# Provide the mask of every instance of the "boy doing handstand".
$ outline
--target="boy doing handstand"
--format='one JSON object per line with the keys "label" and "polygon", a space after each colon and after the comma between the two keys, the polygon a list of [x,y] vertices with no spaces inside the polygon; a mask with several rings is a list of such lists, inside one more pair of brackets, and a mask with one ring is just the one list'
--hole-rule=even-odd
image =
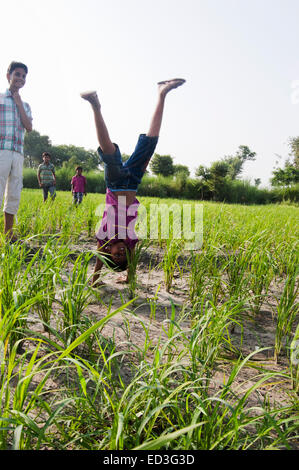
{"label": "boy doing handstand", "polygon": [[[136,192],[156,147],[162,122],[165,99],[168,92],[182,85],[186,81],[183,79],[173,79],[158,83],[158,101],[150,125],[148,133],[140,135],[134,151],[129,159],[123,164],[119,146],[112,142],[102,115],[101,106],[96,91],[81,93],[81,97],[90,103],[93,111],[97,136],[99,144],[98,152],[104,165],[106,188],[106,204],[100,228],[96,234],[98,252],[111,260],[109,264],[116,270],[121,271],[128,269],[128,263],[134,252],[134,248],[138,240],[134,231],[136,221],[139,202],[136,198]],[[93,286],[97,283],[103,263],[101,257],[97,257],[93,278]]]}

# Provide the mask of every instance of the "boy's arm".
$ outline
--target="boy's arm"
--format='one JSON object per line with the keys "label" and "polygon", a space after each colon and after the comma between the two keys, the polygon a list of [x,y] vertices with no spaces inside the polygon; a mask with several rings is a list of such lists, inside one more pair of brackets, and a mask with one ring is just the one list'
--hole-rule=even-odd
{"label": "boy's arm", "polygon": [[56,184],[56,177],[55,170],[54,167],[52,171],[54,179],[53,182],[55,186]]}
{"label": "boy's arm", "polygon": [[42,185],[40,177],[40,171],[41,173],[40,168],[38,168],[37,177],[39,184],[40,187],[42,187]]}
{"label": "boy's arm", "polygon": [[134,259],[135,253],[135,247],[133,247],[130,252],[129,255],[129,262],[127,270],[127,274],[126,281],[124,282],[129,283],[130,281],[130,276],[132,279],[132,275],[134,278],[135,272],[135,267],[132,266],[132,264],[130,264],[130,261]]}
{"label": "boy's arm", "polygon": [[96,259],[96,264],[94,270],[94,272],[92,280],[92,285],[95,286],[96,286],[98,280],[100,275],[100,271],[101,271],[103,265],[103,261],[98,257]]}
{"label": "boy's arm", "polygon": [[87,194],[87,181],[85,177],[84,186],[84,193],[86,197]]}
{"label": "boy's arm", "polygon": [[18,91],[17,91],[13,93],[12,94],[13,98],[19,111],[22,124],[28,133],[32,131],[32,119],[26,114],[23,103],[21,99],[20,95]]}
{"label": "boy's arm", "polygon": [[[133,274],[135,274],[135,268],[132,267],[132,265],[128,265],[126,272],[126,276],[122,275],[118,277],[116,282],[121,283],[130,283],[130,276],[132,279]],[[133,259],[135,251],[135,248],[132,248],[130,253],[129,255],[130,259]],[[133,271],[134,268],[134,273]],[[129,262],[130,264],[130,261]]]}

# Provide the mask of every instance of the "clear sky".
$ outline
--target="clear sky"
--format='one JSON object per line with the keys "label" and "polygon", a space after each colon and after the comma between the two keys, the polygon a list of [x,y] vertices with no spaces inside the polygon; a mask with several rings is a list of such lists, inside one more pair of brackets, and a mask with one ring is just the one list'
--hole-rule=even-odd
{"label": "clear sky", "polygon": [[146,132],[156,100],[156,82],[167,78],[184,77],[187,84],[168,95],[157,153],[171,155],[176,163],[187,164],[192,171],[201,164],[206,165],[225,156],[234,154],[240,145],[247,145],[258,154],[255,162],[247,162],[243,176],[252,179],[260,177],[266,186],[280,154],[280,167],[289,154],[288,138],[299,135],[299,26],[299,0],[50,0],[15,0],[1,3],[1,23],[0,90],[7,89],[6,72],[8,64],[13,60],[25,62],[29,68],[27,82],[22,92],[23,99],[31,104],[36,131],[49,136],[53,144],[72,144],[96,150],[97,142],[90,107],[79,96],[80,91],[97,89],[102,105],[102,109],[112,140],[119,144],[122,153],[132,153],[139,133]]}

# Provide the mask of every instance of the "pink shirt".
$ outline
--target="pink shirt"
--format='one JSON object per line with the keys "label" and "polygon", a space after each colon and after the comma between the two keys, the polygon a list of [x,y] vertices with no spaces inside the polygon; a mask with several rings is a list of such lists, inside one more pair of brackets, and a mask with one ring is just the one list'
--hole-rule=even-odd
{"label": "pink shirt", "polygon": [[106,203],[100,227],[96,234],[97,239],[102,245],[109,241],[112,243],[121,240],[131,249],[135,246],[138,240],[135,230],[138,212],[139,201],[135,198],[134,202],[129,206],[125,205],[125,196],[116,197],[108,188],[106,194]]}
{"label": "pink shirt", "polygon": [[72,178],[71,183],[73,187],[73,191],[76,192],[84,193],[85,192],[86,180],[85,176],[81,175],[77,175]]}

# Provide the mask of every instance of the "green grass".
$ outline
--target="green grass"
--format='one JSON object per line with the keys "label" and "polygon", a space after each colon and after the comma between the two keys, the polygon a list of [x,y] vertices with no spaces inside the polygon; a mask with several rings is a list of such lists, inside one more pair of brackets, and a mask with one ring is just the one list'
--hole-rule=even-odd
{"label": "green grass", "polygon": [[[296,346],[298,342],[298,208],[288,205],[249,206],[204,202],[203,246],[195,251],[184,251],[184,239],[174,240],[164,240],[160,235],[154,240],[146,240],[133,262],[143,259],[149,249],[162,255],[159,264],[149,263],[149,276],[155,269],[161,272],[161,281],[152,293],[144,293],[145,286],[139,284],[138,270],[131,273],[128,290],[116,291],[110,297],[101,290],[93,290],[90,285],[95,246],[93,235],[98,221],[95,209],[104,202],[104,194],[89,194],[78,208],[73,207],[70,193],[58,192],[56,201],[43,204],[40,190],[23,190],[16,231],[24,242],[8,245],[0,239],[0,449],[115,450],[163,449],[176,450],[249,450],[294,449],[298,438],[298,370]],[[265,307],[272,313],[274,334],[272,344],[244,353],[243,346],[246,336],[265,314]],[[162,290],[169,295],[176,287],[176,279],[184,284],[186,295],[184,302],[165,308],[159,296]],[[268,390],[283,390],[287,398],[283,405],[272,400]],[[140,201],[147,212],[160,199],[140,197]],[[94,317],[92,309],[100,306],[104,313],[100,319]],[[162,199],[166,205],[189,203],[170,199]],[[123,334],[120,341],[115,324],[116,318]],[[137,341],[136,331],[141,331],[143,340]],[[108,336],[104,329],[110,325],[113,332]],[[151,327],[160,332],[152,336]]]}

